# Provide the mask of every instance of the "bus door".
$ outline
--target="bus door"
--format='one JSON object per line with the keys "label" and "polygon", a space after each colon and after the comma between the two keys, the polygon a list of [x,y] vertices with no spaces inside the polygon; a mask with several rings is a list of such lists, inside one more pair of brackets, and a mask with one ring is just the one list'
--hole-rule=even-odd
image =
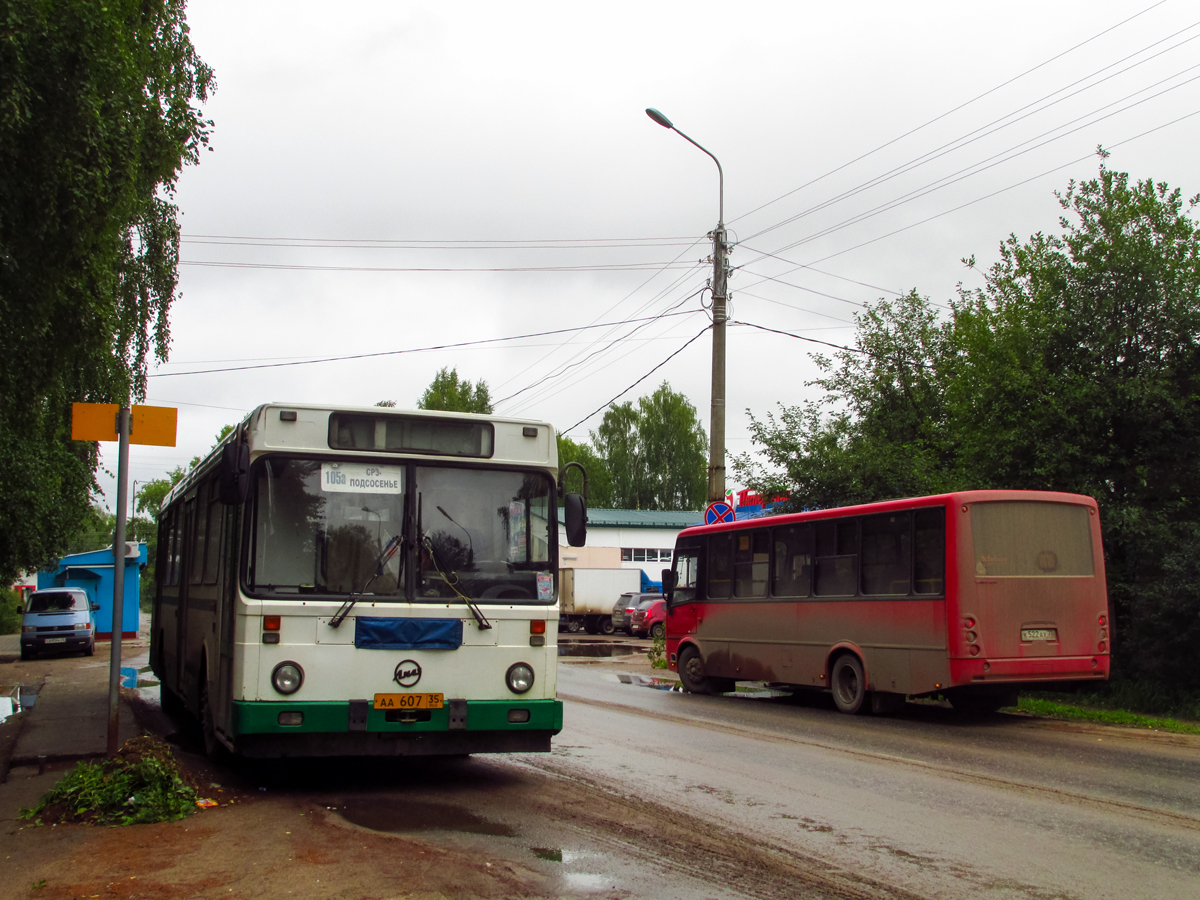
{"label": "bus door", "polygon": [[215,693],[211,698],[214,703],[214,715],[216,723],[223,726],[230,721],[234,640],[234,631],[238,593],[238,579],[240,538],[239,515],[241,507],[233,505],[224,508],[224,525],[221,555],[223,568],[220,574],[217,614],[217,646],[216,659],[210,661],[215,683]]}

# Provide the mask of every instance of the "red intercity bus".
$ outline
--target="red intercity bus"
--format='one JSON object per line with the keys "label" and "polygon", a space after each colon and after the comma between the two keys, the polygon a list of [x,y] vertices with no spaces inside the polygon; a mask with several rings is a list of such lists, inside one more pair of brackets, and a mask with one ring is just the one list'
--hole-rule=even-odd
{"label": "red intercity bus", "polygon": [[1014,704],[1019,686],[1108,678],[1111,629],[1097,504],[1090,496],[1061,493],[999,490],[960,492],[688,528],[678,535],[673,569],[662,572],[669,607],[666,642],[670,670],[677,671],[686,691],[723,694],[742,680],[830,690],[842,713],[898,709],[907,696],[944,694],[956,708],[991,709]]}

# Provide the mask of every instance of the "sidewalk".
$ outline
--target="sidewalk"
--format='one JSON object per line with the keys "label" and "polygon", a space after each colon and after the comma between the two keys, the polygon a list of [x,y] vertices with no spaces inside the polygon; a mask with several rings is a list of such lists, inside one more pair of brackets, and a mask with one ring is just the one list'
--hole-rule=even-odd
{"label": "sidewalk", "polygon": [[[0,636],[0,687],[6,693],[18,684],[23,710],[3,726],[7,732],[14,724],[18,730],[16,739],[0,742],[0,751],[11,745],[10,759],[0,759],[0,772],[7,772],[10,766],[36,765],[42,762],[66,761],[104,756],[107,747],[109,662],[111,645],[106,642],[97,644],[95,657],[74,656],[41,658],[28,661],[19,660],[19,635]],[[121,743],[139,734],[136,723],[127,703],[120,704],[119,736]],[[140,638],[122,642],[123,666],[145,655],[145,641]]]}

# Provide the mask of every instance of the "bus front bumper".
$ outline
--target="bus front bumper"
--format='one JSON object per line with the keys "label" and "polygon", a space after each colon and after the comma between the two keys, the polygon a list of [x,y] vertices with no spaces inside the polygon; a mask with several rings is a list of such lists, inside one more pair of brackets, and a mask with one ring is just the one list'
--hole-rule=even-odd
{"label": "bus front bumper", "polygon": [[556,699],[523,701],[450,701],[443,707],[406,720],[397,714],[345,702],[233,702],[232,724],[238,753],[251,758],[326,756],[392,756],[549,751],[551,737],[561,731],[563,721],[562,702]]}

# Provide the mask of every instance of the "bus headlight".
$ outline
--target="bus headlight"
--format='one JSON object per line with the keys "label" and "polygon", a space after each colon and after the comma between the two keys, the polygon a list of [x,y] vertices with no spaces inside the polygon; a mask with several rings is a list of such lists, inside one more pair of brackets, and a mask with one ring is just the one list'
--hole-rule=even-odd
{"label": "bus headlight", "polygon": [[274,668],[271,678],[274,688],[279,692],[286,695],[292,694],[299,690],[304,680],[304,673],[299,664],[291,661],[286,661],[279,664]]}
{"label": "bus headlight", "polygon": [[533,669],[527,663],[516,663],[509,668],[506,674],[506,682],[509,689],[514,693],[521,694],[528,692],[533,686],[535,678]]}

